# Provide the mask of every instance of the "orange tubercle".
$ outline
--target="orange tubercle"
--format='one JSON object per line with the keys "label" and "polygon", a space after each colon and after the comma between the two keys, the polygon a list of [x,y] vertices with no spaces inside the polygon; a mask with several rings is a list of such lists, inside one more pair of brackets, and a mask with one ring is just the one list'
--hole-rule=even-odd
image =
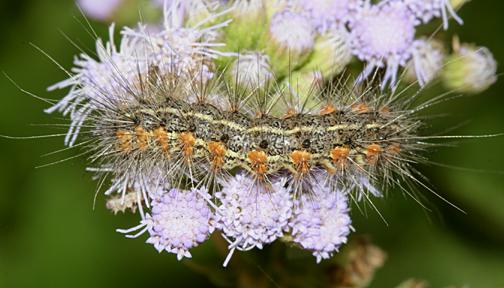
{"label": "orange tubercle", "polygon": [[253,150],[248,153],[248,158],[251,163],[251,167],[257,174],[261,179],[265,173],[266,173],[268,169],[267,166],[267,162],[268,158],[265,152],[261,151]]}
{"label": "orange tubercle", "polygon": [[383,114],[387,114],[391,112],[391,110],[388,106],[384,106],[380,108],[379,112]]}
{"label": "orange tubercle", "polygon": [[138,146],[140,150],[141,151],[145,151],[148,147],[148,143],[150,135],[149,134],[143,127],[137,126],[135,129],[135,134]]}
{"label": "orange tubercle", "polygon": [[377,160],[379,155],[381,154],[382,150],[381,146],[380,146],[377,144],[370,144],[372,145],[368,145],[366,150],[366,155],[368,163],[372,165],[376,163]]}
{"label": "orange tubercle", "polygon": [[296,115],[297,113],[295,109],[291,108],[290,107],[284,115],[283,118],[286,119],[287,119]]}
{"label": "orange tubercle", "polygon": [[160,146],[162,151],[165,153],[168,153],[169,151],[168,134],[166,130],[162,127],[157,127],[153,132],[153,134],[156,140]]}
{"label": "orange tubercle", "polygon": [[360,114],[369,112],[370,110],[369,106],[367,104],[363,103],[357,103],[352,106],[352,110],[355,112]]}
{"label": "orange tubercle", "polygon": [[212,157],[212,167],[217,170],[219,169],[223,166],[224,162],[224,158],[226,153],[226,149],[223,143],[221,142],[213,142],[213,141],[208,143],[208,150]]}
{"label": "orange tubercle", "polygon": [[308,173],[310,169],[311,153],[310,153],[306,151],[301,151],[297,150],[291,153],[291,159],[296,169],[299,174],[306,174]]}
{"label": "orange tubercle", "polygon": [[392,144],[387,147],[387,152],[391,154],[399,154],[401,152],[401,148],[400,144],[396,143]]}
{"label": "orange tubercle", "polygon": [[331,104],[329,104],[327,105],[321,109],[320,114],[321,116],[330,114],[335,112],[336,111],[335,107]]}
{"label": "orange tubercle", "polygon": [[346,164],[350,153],[350,149],[347,147],[335,147],[331,152],[331,156],[333,163],[339,166],[338,168],[343,168]]}
{"label": "orange tubercle", "polygon": [[118,138],[119,142],[118,146],[121,151],[127,153],[129,153],[132,149],[132,141],[133,137],[131,133],[128,131],[122,130],[118,130],[116,133],[116,137]]}
{"label": "orange tubercle", "polygon": [[183,155],[186,160],[190,160],[193,154],[194,148],[195,142],[196,144],[196,139],[192,133],[188,132],[184,132],[179,135],[179,139],[182,144],[182,149]]}

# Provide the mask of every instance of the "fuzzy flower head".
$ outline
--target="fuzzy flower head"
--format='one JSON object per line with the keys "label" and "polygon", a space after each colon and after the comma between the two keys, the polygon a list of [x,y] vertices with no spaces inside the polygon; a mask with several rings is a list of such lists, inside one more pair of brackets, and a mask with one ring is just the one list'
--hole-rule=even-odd
{"label": "fuzzy flower head", "polygon": [[405,6],[400,3],[392,3],[389,5],[373,5],[369,4],[358,11],[355,21],[350,26],[350,42],[353,52],[359,59],[368,63],[368,65],[362,76],[367,77],[375,67],[386,67],[386,72],[383,82],[383,86],[390,82],[393,87],[396,82],[397,73],[400,66],[405,66],[407,62],[411,57],[415,34],[415,19],[413,15]]}
{"label": "fuzzy flower head", "polygon": [[[114,43],[114,34],[115,26],[111,25],[109,29],[109,41],[105,43],[102,39],[98,39],[96,43],[96,48],[97,60],[86,54],[82,54],[74,60],[75,67],[72,70],[74,73],[73,77],[48,88],[49,90],[60,89],[70,86],[74,88],[68,96],[80,96],[88,98],[90,105],[94,108],[103,108],[109,105],[117,105],[117,101],[127,101],[127,98],[133,96],[127,91],[138,79],[138,70],[136,56],[140,48],[136,39],[126,36],[123,37],[119,46]],[[53,109],[60,106],[56,105]],[[60,102],[62,105],[65,101]]]}
{"label": "fuzzy flower head", "polygon": [[344,70],[346,66],[350,63],[353,57],[351,48],[348,43],[348,32],[344,29],[331,29],[318,37],[312,54],[307,63],[301,68],[305,71],[319,70],[325,77],[330,77],[339,73]]}
{"label": "fuzzy flower head", "polygon": [[479,47],[468,44],[463,44],[459,47],[455,47],[455,53],[447,58],[442,74],[444,83],[447,88],[462,92],[473,93],[479,93],[487,89],[497,81],[497,63],[491,52],[485,47]]}
{"label": "fuzzy flower head", "polygon": [[318,264],[323,259],[329,259],[339,248],[343,244],[347,242],[347,237],[351,230],[351,220],[349,214],[348,200],[346,195],[343,191],[331,189],[323,180],[319,179],[313,182],[312,195],[306,194],[301,195],[295,203],[294,214],[289,224],[293,240],[303,248],[312,252]]}
{"label": "fuzzy flower head", "polygon": [[272,40],[281,48],[285,50],[288,50],[294,53],[300,53],[311,50],[314,46],[316,33],[312,24],[309,19],[301,14],[287,10],[277,13],[272,17],[269,31]]}
{"label": "fuzzy flower head", "polygon": [[449,16],[453,17],[458,24],[463,24],[463,20],[457,15],[450,1],[451,0],[392,0],[395,1],[403,2],[408,8],[417,18],[421,23],[427,23],[434,18],[442,18],[444,30],[448,28],[448,24]]}
{"label": "fuzzy flower head", "polygon": [[58,83],[48,88],[48,90],[64,89],[70,87],[69,93],[60,101],[53,106],[44,111],[47,113],[60,112],[65,116],[69,115],[71,119],[71,123],[65,141],[65,145],[72,146],[76,140],[82,125],[88,116],[95,110],[112,108],[116,107],[122,103],[133,101],[135,91],[137,87],[138,79],[138,67],[144,67],[134,60],[134,56],[137,46],[137,42],[133,39],[129,37],[123,37],[118,48],[113,41],[114,35],[114,24],[109,29],[110,33],[110,41],[105,43],[99,38],[96,43],[97,60],[86,54],[82,54],[74,60],[75,67],[72,69],[73,75],[68,79]]}
{"label": "fuzzy flower head", "polygon": [[159,71],[160,76],[173,75],[186,80],[185,83],[190,83],[195,77],[207,79],[213,76],[210,68],[205,64],[207,59],[213,59],[225,54],[214,49],[218,44],[213,42],[216,30],[229,22],[225,22],[201,29],[197,27],[183,27],[183,17],[178,9],[180,1],[173,1],[172,6],[166,6],[164,12],[165,19],[162,29],[152,30],[141,24],[137,29],[125,28],[122,32],[122,38],[120,47],[116,46],[113,40],[114,24],[110,28],[110,41],[105,43],[101,40],[97,39],[97,59],[85,54],[81,55],[74,60],[75,66],[72,70],[73,74],[70,78],[50,87],[49,90],[70,88],[69,93],[58,103],[46,110],[48,114],[59,110],[64,116],[69,115],[71,119],[71,124],[65,141],[66,145],[72,146],[76,140],[81,128],[88,116],[96,110],[115,109],[123,104],[134,104],[141,89],[141,79],[147,79],[150,68],[154,65]]}
{"label": "fuzzy flower head", "polygon": [[232,83],[236,82],[239,86],[253,89],[262,88],[265,86],[267,82],[273,79],[273,74],[269,62],[268,56],[258,52],[250,52],[239,55],[239,56],[231,66]]}
{"label": "fuzzy flower head", "polygon": [[214,195],[221,203],[216,212],[216,222],[217,228],[221,230],[226,239],[230,242],[230,253],[224,264],[226,266],[235,249],[244,250],[250,250],[256,247],[262,249],[263,245],[271,243],[281,236],[288,225],[288,220],[291,216],[292,212],[292,201],[289,191],[285,187],[285,179],[280,179],[272,183],[270,187],[265,187],[261,184],[257,183],[254,179],[244,175],[238,174],[224,183],[222,190]]}
{"label": "fuzzy flower head", "polygon": [[332,28],[341,28],[347,23],[352,21],[359,7],[363,6],[364,0],[294,0],[293,5],[305,15],[319,32],[324,32]]}
{"label": "fuzzy flower head", "polygon": [[86,15],[97,20],[103,21],[109,19],[118,7],[122,4],[123,0],[77,0],[77,4],[82,10]]}
{"label": "fuzzy flower head", "polygon": [[168,8],[173,11],[174,11],[174,15],[177,15],[176,19],[179,21],[178,26],[182,26],[184,22],[192,26],[203,20],[208,17],[211,17],[214,12],[221,7],[221,3],[219,1],[211,0],[152,0],[156,6],[164,8],[165,10]]}
{"label": "fuzzy flower head", "polygon": [[143,228],[139,233],[129,237],[131,238],[136,237],[148,231],[150,235],[146,242],[152,244],[160,252],[165,251],[176,254],[178,261],[185,257],[192,258],[189,249],[197,246],[206,240],[213,231],[213,215],[206,202],[210,197],[207,193],[206,189],[183,191],[176,189],[171,190],[155,198],[152,202],[152,215],[147,214],[141,225],[128,230],[118,230],[119,232],[128,233]]}
{"label": "fuzzy flower head", "polygon": [[[136,39],[141,44],[143,49],[139,53],[146,62],[155,63],[160,70],[161,76],[165,73],[176,73],[183,77],[189,79],[203,75],[205,80],[213,76],[206,62],[211,59],[215,59],[225,54],[216,50],[215,47],[223,46],[225,44],[213,42],[217,36],[217,30],[230,22],[229,20],[212,26],[203,28],[198,26],[203,26],[207,24],[215,18],[221,16],[220,14],[210,15],[196,26],[187,26],[184,21],[185,15],[185,10],[179,7],[185,7],[180,0],[165,5],[164,14],[164,21],[163,28],[159,31],[150,31],[147,26],[140,24],[137,29],[124,28],[123,35]],[[191,3],[196,2],[202,1],[192,1]]]}
{"label": "fuzzy flower head", "polygon": [[444,48],[440,42],[423,38],[415,41],[413,49],[413,54],[412,58],[408,64],[406,72],[406,77],[409,79],[416,79],[421,87],[432,81],[439,74],[443,67],[446,56]]}

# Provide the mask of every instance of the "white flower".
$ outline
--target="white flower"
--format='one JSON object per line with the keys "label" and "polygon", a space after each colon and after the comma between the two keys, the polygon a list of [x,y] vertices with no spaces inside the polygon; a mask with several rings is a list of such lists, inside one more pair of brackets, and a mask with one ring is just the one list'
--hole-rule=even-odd
{"label": "white flower", "polygon": [[412,51],[415,35],[415,19],[412,13],[402,4],[398,2],[394,2],[387,5],[373,5],[369,4],[359,10],[354,20],[350,25],[350,44],[354,54],[361,60],[367,62],[367,66],[361,75],[360,80],[367,77],[376,67],[386,67],[386,72],[382,84],[382,89],[389,81],[392,88],[396,83],[398,70],[400,66],[404,67],[412,55]]}
{"label": "white flower", "polygon": [[298,244],[303,248],[312,252],[318,264],[323,259],[328,259],[332,257],[333,253],[338,251],[340,246],[347,242],[347,236],[352,230],[347,197],[344,191],[338,190],[332,190],[328,183],[321,179],[316,179],[312,184],[312,190],[313,194],[302,194],[295,204],[294,214],[289,224],[294,242]]}
{"label": "white flower", "polygon": [[[117,111],[119,107],[132,106],[140,100],[142,89],[141,81],[149,78],[148,74],[152,67],[157,69],[160,77],[170,75],[181,78],[189,81],[179,81],[190,86],[191,81],[195,79],[209,79],[213,74],[205,63],[205,59],[213,59],[226,54],[217,51],[213,48],[223,45],[213,42],[217,28],[227,25],[228,21],[209,27],[183,27],[182,16],[178,8],[179,1],[174,1],[173,5],[165,7],[164,14],[165,18],[163,28],[159,31],[153,30],[144,25],[140,24],[138,29],[125,28],[122,32],[122,38],[120,48],[115,45],[113,39],[114,24],[110,28],[110,41],[105,43],[101,39],[97,39],[97,60],[86,54],[82,54],[74,60],[75,66],[72,70],[73,74],[66,80],[49,87],[50,90],[70,88],[69,92],[62,100],[52,107],[46,110],[48,114],[59,110],[64,116],[69,115],[72,121],[65,140],[65,145],[72,146],[75,142],[82,126],[90,114],[97,110],[108,110]],[[216,14],[201,22],[200,26],[220,15]]]}
{"label": "white flower", "polygon": [[273,79],[273,74],[270,67],[268,56],[265,55],[259,52],[247,52],[249,53],[240,54],[234,62],[231,67],[231,74],[233,77],[232,81],[236,81],[238,85],[244,87],[254,89],[263,88],[267,83],[269,81]]}
{"label": "white flower", "polygon": [[301,14],[287,10],[277,13],[272,17],[269,31],[272,40],[282,49],[288,50],[294,53],[302,53],[310,50],[314,47],[316,33],[313,26],[307,18]]}
{"label": "white flower", "polygon": [[150,235],[146,242],[152,244],[160,252],[165,251],[176,254],[178,261],[185,257],[192,258],[189,249],[197,246],[206,240],[213,231],[213,215],[207,204],[209,196],[206,189],[183,191],[176,189],[171,189],[170,191],[155,198],[152,202],[152,215],[147,214],[145,219],[141,221],[140,225],[127,230],[123,230],[119,229],[118,232],[125,233],[129,233],[143,228],[138,234],[126,237],[135,238],[141,235],[147,231]]}
{"label": "white flower", "polygon": [[415,41],[413,49],[413,55],[407,67],[406,76],[413,79],[416,78],[420,86],[423,86],[432,81],[439,73],[442,69],[446,56],[442,44],[436,41],[423,38]]}
{"label": "white flower", "polygon": [[281,237],[288,224],[288,220],[291,216],[292,210],[292,201],[289,191],[285,187],[285,179],[279,179],[267,187],[255,182],[255,180],[250,177],[240,174],[233,177],[223,184],[222,190],[214,195],[221,203],[216,212],[217,228],[221,230],[226,239],[230,242],[230,252],[223,265],[226,266],[230,259],[235,249],[244,250],[249,250],[256,247],[262,249],[263,245],[270,243]]}

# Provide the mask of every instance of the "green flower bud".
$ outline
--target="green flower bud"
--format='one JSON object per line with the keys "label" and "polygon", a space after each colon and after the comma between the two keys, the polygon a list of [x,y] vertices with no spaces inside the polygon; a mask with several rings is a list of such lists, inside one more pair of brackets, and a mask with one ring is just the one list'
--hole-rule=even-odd
{"label": "green flower bud", "polygon": [[[216,24],[218,19],[215,19],[215,21],[208,21],[211,17],[215,16],[220,5],[216,5],[215,2],[208,1],[202,0],[191,0],[186,3],[187,7],[183,10],[185,10],[185,19],[186,26],[193,27],[197,26],[201,27],[208,27]],[[207,21],[201,26],[199,26],[203,21]]]}
{"label": "green flower bud", "polygon": [[352,61],[352,52],[347,43],[347,32],[340,30],[331,30],[320,36],[320,37],[316,40],[312,55],[306,64],[300,69],[303,71],[320,71],[324,77],[330,78],[333,76],[338,74],[343,71],[346,66]]}
{"label": "green flower bud", "polygon": [[267,84],[271,82],[274,77],[269,64],[268,56],[258,52],[250,52],[243,54],[235,59],[230,68],[227,75],[228,81],[231,85],[238,85],[240,88],[250,90],[262,89],[266,88]]}
{"label": "green flower bud", "polygon": [[270,57],[273,69],[278,77],[281,78],[302,65],[309,57],[314,47],[315,43],[316,32],[311,22],[301,14],[287,10],[274,14],[270,22],[268,34],[265,43],[265,50]]}
{"label": "green flower bud", "polygon": [[226,49],[229,51],[240,52],[254,50],[257,48],[260,39],[266,32],[268,21],[264,0],[237,0],[232,5],[232,9],[230,13],[233,20],[224,30],[223,40],[226,44]]}
{"label": "green flower bud", "polygon": [[444,85],[449,89],[467,93],[479,93],[489,88],[497,79],[496,73],[497,69],[497,64],[491,52],[485,47],[478,47],[468,44],[463,44],[459,47],[456,43],[455,52],[446,59],[445,66],[442,73],[443,81]]}
{"label": "green flower bud", "polygon": [[453,9],[457,10],[461,8],[462,6],[471,1],[472,0],[452,0],[450,1],[452,8],[453,6]]}

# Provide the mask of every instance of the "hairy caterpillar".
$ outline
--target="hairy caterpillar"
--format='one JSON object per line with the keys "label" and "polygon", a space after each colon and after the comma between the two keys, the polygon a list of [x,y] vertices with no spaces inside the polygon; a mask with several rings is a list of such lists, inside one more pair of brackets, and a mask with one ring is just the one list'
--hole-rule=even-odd
{"label": "hairy caterpillar", "polygon": [[[282,118],[260,113],[253,114],[237,110],[226,111],[204,102],[190,104],[170,91],[180,91],[175,87],[160,86],[162,91],[155,91],[155,95],[140,95],[141,103],[110,112],[96,118],[96,128],[92,132],[98,145],[94,145],[97,155],[107,154],[109,164],[117,166],[111,170],[121,171],[123,166],[134,170],[141,169],[147,162],[173,172],[172,177],[179,177],[182,171],[176,171],[190,165],[195,173],[217,172],[241,168],[252,174],[259,180],[264,180],[270,175],[286,172],[299,179],[317,169],[323,169],[330,175],[339,175],[343,173],[389,175],[391,168],[406,169],[407,159],[413,159],[418,145],[411,138],[421,124],[407,117],[410,112],[392,102],[393,97],[375,97],[379,90],[371,89],[365,93],[372,95],[330,95],[337,90],[331,89],[321,95],[327,102],[318,113],[295,113],[288,109]],[[364,102],[366,98],[378,100]],[[355,90],[348,93],[359,93]]]}
{"label": "hairy caterpillar", "polygon": [[[418,153],[430,145],[421,141],[433,138],[418,136],[422,123],[414,114],[440,99],[436,98],[419,106],[413,105],[415,94],[408,99],[405,92],[384,92],[372,84],[363,87],[329,84],[320,91],[309,95],[296,95],[298,91],[274,91],[268,87],[258,87],[265,81],[253,81],[255,77],[248,77],[258,86],[247,87],[243,91],[224,80],[226,72],[216,72],[208,58],[225,55],[210,48],[219,44],[203,42],[207,35],[197,34],[191,43],[191,32],[175,30],[168,36],[187,41],[193,49],[185,56],[183,50],[160,57],[145,57],[143,49],[121,50],[134,65],[124,63],[115,57],[116,49],[113,44],[99,45],[100,64],[109,64],[105,72],[109,77],[94,79],[85,75],[75,75],[55,88],[72,87],[69,97],[46,111],[60,110],[64,114],[70,113],[72,121],[66,141],[71,147],[79,134],[86,136],[85,140],[76,146],[82,146],[94,167],[88,168],[100,177],[100,188],[107,178],[112,180],[112,184],[105,194],[120,193],[120,201],[113,195],[109,206],[116,211],[124,210],[123,204],[134,211],[137,206],[143,220],[144,233],[152,223],[142,208],[159,205],[174,206],[179,192],[167,191],[171,188],[190,189],[190,203],[199,202],[201,195],[212,204],[217,215],[225,197],[216,196],[229,178],[236,179],[237,172],[254,178],[253,184],[241,185],[252,194],[273,196],[275,189],[295,192],[283,198],[284,202],[295,201],[303,202],[307,195],[322,198],[330,194],[314,193],[317,189],[331,192],[330,196],[340,195],[370,200],[367,194],[382,195],[376,185],[397,184],[404,192],[409,193],[402,185],[402,180],[413,181],[423,185],[411,164],[424,160]],[[144,40],[139,46],[158,53],[166,39],[153,38],[140,27],[140,31],[124,29],[125,36],[136,35],[134,40],[126,38],[124,42]],[[250,249],[252,242],[242,241],[238,232],[229,238],[230,249]],[[299,221],[292,220],[291,227],[281,227],[281,232],[294,234]],[[95,63],[88,57],[82,60],[84,73]],[[297,204],[283,208],[284,213],[309,204]],[[168,196],[165,203],[156,197],[157,192]],[[187,251],[179,247],[178,257],[187,256]],[[174,59],[188,56],[190,64]],[[294,97],[294,104],[278,103]],[[346,240],[347,230],[339,240],[338,246]],[[332,189],[312,188],[320,183]],[[316,257],[328,258],[324,251]],[[207,196],[204,190],[215,192]],[[136,231],[129,229],[121,231],[127,233]],[[349,212],[342,204],[341,211]],[[257,206],[265,205],[267,199]]]}

